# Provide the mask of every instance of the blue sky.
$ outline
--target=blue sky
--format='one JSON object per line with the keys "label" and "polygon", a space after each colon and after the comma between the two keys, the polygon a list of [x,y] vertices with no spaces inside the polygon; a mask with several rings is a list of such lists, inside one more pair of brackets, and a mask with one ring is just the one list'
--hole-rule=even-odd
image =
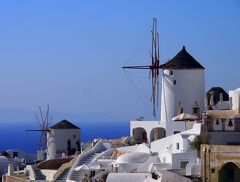
{"label": "blue sky", "polygon": [[240,2],[236,0],[225,1],[217,0],[208,1],[172,0],[167,1],[151,0],[123,0],[119,1],[101,0],[78,1],[44,0],[39,1],[21,0],[2,0],[0,6],[0,108],[12,108],[37,109],[38,105],[50,104],[51,108],[58,111],[81,114],[90,113],[107,113],[124,120],[129,120],[137,116],[145,116],[151,120],[151,105],[149,101],[150,91],[150,83],[147,72],[128,71],[124,72],[120,67],[127,64],[148,64],[151,39],[150,33],[153,16],[157,18],[160,35],[160,61],[163,63],[177,54],[184,44],[193,57],[206,67],[206,90],[213,86],[223,86],[227,91],[239,87],[240,68]]}

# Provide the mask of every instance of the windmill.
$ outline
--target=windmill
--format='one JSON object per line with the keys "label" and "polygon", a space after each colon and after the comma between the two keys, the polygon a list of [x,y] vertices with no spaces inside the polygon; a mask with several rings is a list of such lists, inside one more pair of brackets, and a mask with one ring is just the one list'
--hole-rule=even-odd
{"label": "windmill", "polygon": [[153,116],[156,117],[156,107],[158,107],[159,97],[158,92],[159,94],[159,71],[160,67],[159,50],[159,34],[157,31],[157,19],[155,18],[153,18],[153,22],[152,29],[151,34],[152,32],[152,40],[151,59],[151,64],[149,65],[144,65],[126,66],[121,67],[124,69],[145,69],[150,70],[149,74],[149,78],[151,78],[151,87],[152,92],[151,95],[151,99],[153,107]]}
{"label": "windmill", "polygon": [[43,150],[47,149],[47,133],[51,133],[49,129],[50,124],[52,119],[52,115],[50,118],[49,113],[49,105],[47,105],[47,109],[45,113],[45,115],[44,116],[44,112],[43,112],[41,107],[39,105],[39,114],[35,113],[35,117],[39,126],[39,129],[25,130],[28,132],[41,132],[40,138],[39,141],[39,149]]}

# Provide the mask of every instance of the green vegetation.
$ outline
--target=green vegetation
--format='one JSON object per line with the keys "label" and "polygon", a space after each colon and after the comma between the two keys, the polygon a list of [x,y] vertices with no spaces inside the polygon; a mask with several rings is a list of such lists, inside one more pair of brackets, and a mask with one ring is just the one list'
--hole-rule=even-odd
{"label": "green vegetation", "polygon": [[192,142],[190,142],[190,146],[194,149],[197,149],[195,150],[200,151],[201,145],[202,144],[209,144],[210,136],[209,135],[203,136],[199,135],[201,136],[196,136]]}

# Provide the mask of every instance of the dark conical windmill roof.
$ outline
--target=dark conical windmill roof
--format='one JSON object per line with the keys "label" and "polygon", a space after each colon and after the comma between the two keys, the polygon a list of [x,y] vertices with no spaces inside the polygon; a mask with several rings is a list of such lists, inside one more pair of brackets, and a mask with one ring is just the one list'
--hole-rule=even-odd
{"label": "dark conical windmill roof", "polygon": [[70,122],[66,120],[63,120],[59,122],[51,127],[49,128],[56,129],[81,129]]}
{"label": "dark conical windmill roof", "polygon": [[206,69],[198,62],[186,51],[185,46],[183,46],[182,50],[174,57],[171,60],[164,64],[160,65],[160,68],[165,69],[177,69],[175,70],[182,69]]}

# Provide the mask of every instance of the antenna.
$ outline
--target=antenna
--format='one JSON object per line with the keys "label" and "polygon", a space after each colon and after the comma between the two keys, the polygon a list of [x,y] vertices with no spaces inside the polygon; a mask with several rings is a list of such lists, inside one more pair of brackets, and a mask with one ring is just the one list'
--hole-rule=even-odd
{"label": "antenna", "polygon": [[30,132],[41,132],[40,138],[39,141],[39,149],[43,150],[47,149],[47,133],[51,134],[49,127],[53,117],[49,117],[49,103],[47,106],[47,111],[46,109],[45,116],[42,110],[41,106],[39,106],[39,114],[37,113],[35,113],[35,117],[39,126],[39,129],[27,130],[25,131]]}
{"label": "antenna", "polygon": [[152,32],[152,41],[151,60],[151,65],[147,65],[141,66],[138,65],[134,66],[124,66],[121,68],[126,69],[146,69],[150,70],[149,75],[150,79],[151,77],[151,82],[152,90],[151,99],[153,107],[153,116],[156,117],[156,107],[158,107],[159,101],[159,94],[158,96],[159,90],[159,71],[160,67],[159,50],[160,43],[159,42],[159,34],[157,31],[157,19],[155,18],[153,18],[153,22],[152,29],[151,34]]}

